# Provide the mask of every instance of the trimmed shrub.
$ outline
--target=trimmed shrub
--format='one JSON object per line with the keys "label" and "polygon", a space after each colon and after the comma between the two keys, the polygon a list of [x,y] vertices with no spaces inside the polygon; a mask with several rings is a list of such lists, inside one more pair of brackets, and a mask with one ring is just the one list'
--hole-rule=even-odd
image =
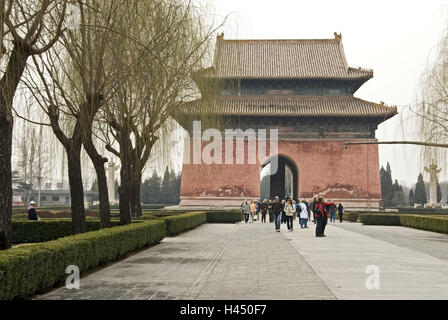
{"label": "trimmed shrub", "polygon": [[161,220],[165,221],[166,225],[166,234],[170,236],[176,235],[185,231],[195,228],[201,224],[206,222],[206,212],[182,212],[175,215],[156,215],[152,212],[151,214],[145,214],[135,220],[135,221],[156,220]]}
{"label": "trimmed shrub", "polygon": [[[72,235],[72,224],[71,219],[43,219],[38,221],[20,220],[12,220],[12,243],[16,244],[21,243],[35,243],[53,240],[63,237],[70,236]],[[86,220],[87,231],[95,231],[100,229],[100,220]],[[119,226],[121,222],[112,220],[111,223],[112,226]]]}
{"label": "trimmed shrub", "polygon": [[407,215],[400,215],[400,221],[401,225],[408,227],[425,230],[443,233],[448,233],[448,217],[444,216],[429,216]]}
{"label": "trimmed shrub", "polygon": [[439,215],[437,214],[446,215],[448,214],[448,209],[436,208],[427,208],[419,207],[415,208],[411,207],[399,207],[398,210],[400,213],[411,214],[432,214]]}
{"label": "trimmed shrub", "polygon": [[370,225],[387,225],[402,226],[424,230],[437,232],[444,233],[448,233],[448,216],[430,216],[426,215],[406,214],[362,214],[360,219],[363,224]]}
{"label": "trimmed shrub", "polygon": [[194,228],[206,222],[206,212],[189,212],[191,213],[186,213],[179,215],[170,216],[162,218],[157,218],[165,220],[166,226],[166,234],[171,236],[176,235],[180,233]]}
{"label": "trimmed shrub", "polygon": [[401,225],[400,220],[400,215],[396,214],[371,214],[365,213],[361,215],[360,216],[360,222],[366,225],[386,225],[399,226]]}
{"label": "trimmed shrub", "polygon": [[358,212],[347,212],[343,214],[343,220],[345,220],[351,222],[357,222],[360,215],[360,213]]}
{"label": "trimmed shrub", "polygon": [[242,219],[242,215],[240,211],[209,211],[207,212],[206,213],[206,218],[208,223],[233,223],[240,222]]}
{"label": "trimmed shrub", "polygon": [[[167,205],[163,204],[142,204],[141,206],[143,210],[145,210],[150,209],[148,210],[155,209],[162,209]],[[119,210],[119,205],[117,204],[110,206],[111,210]],[[97,205],[89,205],[89,209],[99,209],[99,204]]]}
{"label": "trimmed shrub", "polygon": [[81,273],[105,263],[119,258],[128,253],[159,242],[165,237],[165,224],[160,221],[145,221],[145,222],[112,228],[66,237],[52,241],[13,248],[8,250],[0,251],[0,299],[10,299],[28,296],[52,286],[64,280],[68,276],[65,272],[67,266],[72,265],[79,267]]}

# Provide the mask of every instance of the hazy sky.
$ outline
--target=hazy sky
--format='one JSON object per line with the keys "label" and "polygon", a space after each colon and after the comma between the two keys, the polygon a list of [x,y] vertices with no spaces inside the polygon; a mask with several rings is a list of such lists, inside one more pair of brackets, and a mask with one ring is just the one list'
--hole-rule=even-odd
{"label": "hazy sky", "polygon": [[[275,39],[334,38],[333,32],[342,32],[342,39],[349,66],[374,69],[374,78],[365,83],[356,93],[357,97],[374,102],[384,101],[386,104],[398,106],[401,114],[414,102],[417,94],[421,75],[436,52],[436,47],[448,26],[448,0],[411,1],[397,0],[353,1],[314,0],[196,0],[201,2],[206,1],[214,12],[215,23],[230,15],[223,29],[226,39]],[[423,172],[424,164],[419,161],[419,147],[409,146],[388,146],[380,145],[379,149],[380,153],[380,165],[385,165],[388,160],[391,164],[393,178],[410,185],[416,182],[418,173]],[[380,125],[376,135],[380,141],[391,140],[403,140],[402,131],[407,133],[406,139],[416,130],[411,126],[401,126],[401,117],[400,114]],[[173,148],[170,166],[180,172],[182,165],[182,148]],[[157,152],[148,165],[147,176],[156,168],[163,175],[165,163],[159,164]],[[94,177],[93,167],[85,167],[84,177],[90,182]],[[440,180],[448,180],[448,165],[442,165],[443,170]],[[16,124],[15,135],[20,130]],[[425,181],[430,179],[425,172]],[[182,141],[176,137],[174,141]],[[56,175],[60,179],[61,173]]]}
{"label": "hazy sky", "polygon": [[[355,1],[315,0],[311,1],[289,0],[211,0],[219,17],[230,16],[224,29],[226,39],[276,39],[333,38],[333,32],[342,32],[342,39],[348,64],[353,67],[362,67],[374,70],[374,78],[365,83],[354,95],[357,97],[378,103],[383,100],[387,105],[399,106],[399,112],[407,109],[415,101],[421,75],[436,52],[436,46],[445,32],[448,25],[448,0],[413,1],[395,0]],[[418,147],[379,145],[380,165],[385,165],[388,160],[391,165],[393,178],[408,184],[416,182],[418,173],[423,171],[423,164],[418,159]],[[397,116],[382,124],[377,131],[377,137],[380,141],[393,140],[402,140],[401,117]],[[412,126],[408,126],[403,130],[407,133],[412,133]],[[425,173],[425,180],[429,178]]]}

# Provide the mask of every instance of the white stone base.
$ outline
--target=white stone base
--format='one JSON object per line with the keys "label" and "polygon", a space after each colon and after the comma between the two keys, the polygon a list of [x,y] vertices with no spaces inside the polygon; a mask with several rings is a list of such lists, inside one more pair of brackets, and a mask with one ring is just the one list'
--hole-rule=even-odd
{"label": "white stone base", "polygon": [[[213,210],[213,209],[217,210],[236,209],[240,208],[241,203],[246,199],[250,201],[258,198],[234,197],[181,197],[181,201],[178,207],[180,211],[184,209],[193,210]],[[342,203],[345,211],[354,211],[358,210],[369,211],[378,211],[381,199],[333,199],[330,201],[337,203]],[[313,199],[306,199],[307,201],[311,201]]]}

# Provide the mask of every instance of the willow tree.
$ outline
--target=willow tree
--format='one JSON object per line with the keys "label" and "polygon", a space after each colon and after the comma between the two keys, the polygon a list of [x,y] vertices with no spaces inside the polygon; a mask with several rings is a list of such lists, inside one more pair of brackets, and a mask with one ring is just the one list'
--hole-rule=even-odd
{"label": "willow tree", "polygon": [[125,225],[131,221],[131,216],[141,216],[140,193],[142,173],[156,142],[163,142],[169,130],[167,126],[171,115],[186,101],[198,93],[190,74],[203,66],[204,59],[209,52],[209,43],[215,30],[212,26],[207,27],[203,21],[203,8],[193,5],[190,1],[136,0],[129,0],[122,9],[121,34],[125,35],[122,42],[115,47],[113,59],[117,70],[126,70],[126,74],[117,84],[115,93],[107,104],[105,119],[109,129],[105,136],[107,143],[106,148],[121,159],[121,184],[119,189],[121,222]]}
{"label": "willow tree", "polygon": [[110,227],[110,210],[106,174],[104,164],[109,160],[98,152],[94,142],[94,134],[97,115],[112,93],[117,75],[112,73],[117,69],[110,67],[114,62],[106,57],[110,54],[110,48],[114,47],[121,38],[116,31],[114,26],[121,21],[114,19],[120,15],[119,9],[127,1],[88,0],[76,2],[79,9],[79,28],[65,31],[56,45],[39,59],[34,57],[34,70],[30,73],[35,73],[39,76],[37,80],[30,75],[27,85],[44,111],[48,116],[52,130],[65,149],[68,161],[68,168],[71,198],[71,208],[74,233],[81,233],[86,231],[82,172],[81,161],[81,149],[83,145],[92,162],[97,175],[98,189],[99,194],[101,227]]}
{"label": "willow tree", "polygon": [[11,247],[12,190],[11,160],[12,148],[13,113],[13,100],[21,78],[26,67],[28,58],[45,52],[53,46],[61,34],[67,4],[67,0],[44,0],[40,1],[24,0],[0,0],[0,7],[0,249],[7,249]]}
{"label": "willow tree", "polygon": [[[419,132],[424,140],[436,144],[443,144],[448,145],[448,34],[445,35],[438,44],[435,59],[422,74],[420,90],[416,105],[410,110],[416,117],[419,124]],[[446,160],[446,149],[434,148],[428,146],[423,149],[423,159],[430,162],[434,159]]]}

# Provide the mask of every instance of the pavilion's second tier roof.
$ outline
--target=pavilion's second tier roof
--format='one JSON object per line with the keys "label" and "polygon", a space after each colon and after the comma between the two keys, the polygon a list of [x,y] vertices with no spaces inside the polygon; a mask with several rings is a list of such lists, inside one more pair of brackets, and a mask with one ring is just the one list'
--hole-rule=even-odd
{"label": "pavilion's second tier roof", "polygon": [[196,74],[211,78],[228,79],[232,78],[245,79],[363,79],[367,80],[373,77],[373,71],[348,67],[342,43],[341,35],[335,33],[335,39],[309,39],[287,40],[225,40],[222,35],[217,37],[213,66]]}
{"label": "pavilion's second tier roof", "polygon": [[184,104],[180,111],[182,114],[211,114],[219,116],[284,116],[307,117],[367,117],[378,118],[383,121],[397,114],[397,108],[393,107],[385,106],[384,103],[378,104],[366,101],[352,96],[325,97],[283,96],[268,97],[252,96],[218,96],[204,99],[200,99]]}

